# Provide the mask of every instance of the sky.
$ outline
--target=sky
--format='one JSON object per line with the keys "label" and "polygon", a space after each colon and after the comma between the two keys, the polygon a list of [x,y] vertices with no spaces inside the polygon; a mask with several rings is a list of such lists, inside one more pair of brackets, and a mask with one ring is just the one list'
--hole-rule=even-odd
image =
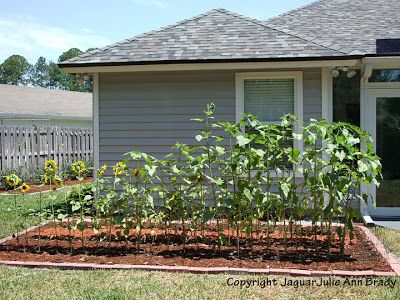
{"label": "sky", "polygon": [[24,56],[30,63],[34,63],[38,57],[42,56],[49,60],[57,61],[58,56],[69,49],[74,47],[84,50],[91,47],[101,47],[149,31],[154,30],[197,15],[215,8],[223,8],[243,15],[262,20],[269,18],[312,2],[311,0],[172,0],[34,0],[0,0],[0,63],[11,55],[16,54]]}

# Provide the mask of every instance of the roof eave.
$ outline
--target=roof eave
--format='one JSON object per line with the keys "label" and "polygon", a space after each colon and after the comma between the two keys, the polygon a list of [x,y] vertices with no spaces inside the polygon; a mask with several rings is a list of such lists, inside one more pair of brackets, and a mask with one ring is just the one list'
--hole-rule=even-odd
{"label": "roof eave", "polygon": [[3,119],[19,119],[23,118],[26,119],[30,119],[45,120],[43,119],[50,120],[64,120],[85,121],[91,121],[93,117],[84,117],[70,116],[50,115],[27,114],[9,113],[0,113],[0,118]]}
{"label": "roof eave", "polygon": [[357,64],[357,60],[362,59],[365,55],[339,55],[327,56],[305,57],[289,57],[267,58],[233,59],[207,59],[185,60],[132,61],[114,62],[66,63],[58,63],[59,67],[70,73],[113,72],[112,68],[129,68],[124,71],[141,71],[174,70],[203,69],[209,67],[212,69],[216,69],[224,64],[226,68],[229,64],[229,69],[241,67],[252,67],[249,65],[245,66],[245,64],[259,64],[260,69],[262,62],[266,67],[269,63],[272,68],[277,68],[284,64],[289,64],[297,62],[300,65],[306,66],[308,62],[313,62],[312,67],[320,66],[320,67],[340,65],[340,61],[347,62],[348,66],[353,66]]}

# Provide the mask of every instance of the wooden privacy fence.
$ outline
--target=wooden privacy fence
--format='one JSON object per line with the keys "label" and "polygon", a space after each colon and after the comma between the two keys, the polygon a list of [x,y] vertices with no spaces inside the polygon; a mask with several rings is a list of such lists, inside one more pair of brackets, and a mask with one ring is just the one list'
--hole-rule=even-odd
{"label": "wooden privacy fence", "polygon": [[70,164],[77,160],[88,160],[92,158],[93,148],[93,133],[92,129],[81,129],[53,127],[40,127],[36,128],[30,127],[14,127],[0,126],[0,170],[4,170],[9,168],[20,167],[34,168],[42,165],[48,159],[54,159],[59,165]]}

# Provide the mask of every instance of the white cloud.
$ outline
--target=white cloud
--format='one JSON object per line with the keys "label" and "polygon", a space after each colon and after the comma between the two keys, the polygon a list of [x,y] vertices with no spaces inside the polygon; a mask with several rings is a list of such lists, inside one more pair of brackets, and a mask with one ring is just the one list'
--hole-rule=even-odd
{"label": "white cloud", "polygon": [[48,59],[56,61],[59,55],[71,48],[76,47],[82,50],[92,47],[101,47],[109,44],[109,41],[105,38],[92,32],[90,29],[85,28],[74,32],[63,28],[45,25],[38,22],[28,17],[4,18],[0,18],[0,63],[9,56],[15,54],[23,55],[26,59],[32,63],[36,61],[39,56],[43,56]]}
{"label": "white cloud", "polygon": [[167,2],[164,0],[131,0],[132,3],[139,5],[146,6],[150,6],[160,8],[164,8],[167,6]]}

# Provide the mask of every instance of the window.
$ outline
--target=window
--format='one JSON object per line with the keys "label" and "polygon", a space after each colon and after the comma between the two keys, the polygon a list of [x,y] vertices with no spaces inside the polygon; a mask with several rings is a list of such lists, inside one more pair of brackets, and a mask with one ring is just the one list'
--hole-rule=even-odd
{"label": "window", "polygon": [[400,82],[400,69],[379,69],[377,70],[373,70],[371,77],[369,78],[369,82]]}
{"label": "window", "polygon": [[290,78],[271,78],[269,79],[244,79],[244,112],[253,114],[258,116],[261,122],[278,122],[282,116],[289,113],[294,114],[294,79]]}
{"label": "window", "polygon": [[[300,70],[293,72],[274,72],[266,73],[262,72],[246,73],[238,73],[236,76],[236,118],[238,122],[244,113],[250,113],[254,115],[261,121],[267,123],[274,123],[279,124],[283,115],[288,114],[295,114],[301,121],[303,118],[303,74]],[[295,141],[291,140],[286,141],[292,145],[294,141],[296,147],[302,151],[302,141]],[[294,131],[299,131],[298,124],[295,125]],[[287,165],[283,161],[282,164]]]}
{"label": "window", "polygon": [[360,126],[360,71],[357,71],[356,77],[348,78],[346,72],[340,72],[340,74],[337,78],[333,78],[333,121],[338,122],[338,121],[347,122],[354,125]]}
{"label": "window", "polygon": [[271,123],[279,123],[282,116],[286,114],[295,114],[299,119],[303,119],[303,83],[302,72],[273,72],[269,73],[238,73],[236,76],[236,119],[239,120],[244,113],[250,113],[256,115],[262,122]]}

